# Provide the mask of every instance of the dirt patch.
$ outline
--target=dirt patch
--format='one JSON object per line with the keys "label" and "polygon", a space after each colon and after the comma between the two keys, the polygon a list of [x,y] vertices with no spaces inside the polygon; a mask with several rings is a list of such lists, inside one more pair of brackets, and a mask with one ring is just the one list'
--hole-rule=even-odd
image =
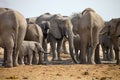
{"label": "dirt patch", "polygon": [[[69,55],[67,54],[61,54],[62,58],[63,61],[59,62],[51,62],[50,60],[50,64],[46,65],[30,65],[32,66],[26,65],[21,65],[17,67],[9,68],[5,68],[1,66],[0,69],[0,80],[119,80],[120,78],[120,65],[112,64],[105,64],[89,65],[73,64],[73,63]],[[49,59],[51,59],[51,56],[49,56]]]}

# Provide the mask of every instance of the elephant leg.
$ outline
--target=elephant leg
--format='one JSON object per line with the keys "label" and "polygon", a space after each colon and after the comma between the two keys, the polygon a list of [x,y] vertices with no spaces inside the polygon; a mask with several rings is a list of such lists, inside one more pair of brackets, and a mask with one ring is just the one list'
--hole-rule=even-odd
{"label": "elephant leg", "polygon": [[86,53],[87,49],[87,42],[81,42],[81,51],[80,49],[81,53],[80,51],[81,57],[80,63],[82,64],[86,64],[87,63],[86,59],[86,55],[87,51]]}
{"label": "elephant leg", "polygon": [[18,58],[18,60],[19,64],[24,65],[24,57],[22,56]]}
{"label": "elephant leg", "polygon": [[68,52],[66,48],[66,42],[68,41],[64,40],[62,46],[62,51],[64,54],[68,54]]}
{"label": "elephant leg", "polygon": [[117,61],[116,64],[120,64],[120,53],[119,42],[119,38],[115,38],[117,37],[113,38],[113,41],[115,53],[115,57]]}
{"label": "elephant leg", "polygon": [[33,56],[29,55],[28,58],[29,56],[29,60],[28,64],[31,65],[32,65],[32,60]]}
{"label": "elephant leg", "polygon": [[7,61],[7,51],[5,47],[4,50],[4,58],[2,66],[5,66]]}
{"label": "elephant leg", "polygon": [[91,64],[95,64],[95,51],[97,44],[93,44],[93,46],[91,46],[90,57],[89,56],[90,60],[88,63]]}
{"label": "elephant leg", "polygon": [[43,64],[43,53],[40,53],[39,56],[39,63],[37,64]]}
{"label": "elephant leg", "polygon": [[110,49],[110,60],[114,60],[115,58],[113,51],[113,46],[111,46]]}
{"label": "elephant leg", "polygon": [[61,61],[62,60],[60,56],[61,49],[62,43],[62,39],[60,40],[58,40],[57,45],[57,51],[58,57],[58,61]]}
{"label": "elephant leg", "polygon": [[[43,42],[43,48],[47,53],[47,39],[44,39]],[[48,62],[48,54],[44,54],[44,61]]]}
{"label": "elephant leg", "polygon": [[107,60],[106,54],[106,50],[103,44],[102,46],[103,56],[103,60]]}
{"label": "elephant leg", "polygon": [[50,36],[49,40],[50,38],[50,43],[52,54],[52,61],[53,61],[57,60],[56,55],[56,40],[55,39],[51,34]]}
{"label": "elephant leg", "polygon": [[7,51],[6,59],[7,57],[5,64],[6,62],[5,67],[13,67],[13,59],[12,58],[13,54],[13,50],[12,49],[10,50],[7,49],[6,53]]}
{"label": "elephant leg", "polygon": [[119,48],[115,46],[114,50],[115,48],[115,52],[116,60],[117,60],[116,64],[120,64],[120,59],[119,55],[120,57]]}
{"label": "elephant leg", "polygon": [[101,64],[100,57],[100,44],[98,44],[95,50],[95,63],[97,64]]}
{"label": "elephant leg", "polygon": [[79,56],[78,49],[75,49],[76,58],[79,62],[80,61],[79,58]]}
{"label": "elephant leg", "polygon": [[38,63],[37,55],[38,57],[37,53],[34,53],[33,55],[32,64],[33,64],[37,65]]}
{"label": "elephant leg", "polygon": [[32,65],[33,56],[33,52],[32,51],[28,51],[28,65]]}

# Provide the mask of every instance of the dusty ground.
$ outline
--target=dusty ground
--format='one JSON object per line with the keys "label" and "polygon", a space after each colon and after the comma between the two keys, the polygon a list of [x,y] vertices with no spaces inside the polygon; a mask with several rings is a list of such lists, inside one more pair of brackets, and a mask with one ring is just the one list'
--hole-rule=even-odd
{"label": "dusty ground", "polygon": [[[68,54],[61,54],[63,61],[59,62],[51,62],[50,60],[50,64],[46,65],[34,65],[30,66],[26,65],[22,65],[17,67],[11,68],[5,68],[1,66],[0,67],[0,80],[120,80],[120,65],[112,64],[107,64],[91,65],[85,65],[77,64],[73,64]],[[2,57],[2,53],[0,56]]]}

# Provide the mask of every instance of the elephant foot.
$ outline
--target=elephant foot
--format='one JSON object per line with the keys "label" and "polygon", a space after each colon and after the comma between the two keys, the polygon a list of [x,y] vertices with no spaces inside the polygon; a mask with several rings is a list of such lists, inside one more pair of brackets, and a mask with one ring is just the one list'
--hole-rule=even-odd
{"label": "elephant foot", "polygon": [[17,63],[12,66],[16,67],[20,65],[19,64]]}
{"label": "elephant foot", "polygon": [[62,59],[60,57],[56,60],[58,61],[62,61]]}
{"label": "elephant foot", "polygon": [[14,66],[10,63],[6,64],[3,65],[7,68],[10,68]]}
{"label": "elephant foot", "polygon": [[68,51],[65,51],[62,53],[67,54],[68,54]]}
{"label": "elephant foot", "polygon": [[97,64],[93,61],[89,61],[88,64]]}
{"label": "elephant foot", "polygon": [[120,65],[120,60],[117,60],[116,64],[119,65]]}

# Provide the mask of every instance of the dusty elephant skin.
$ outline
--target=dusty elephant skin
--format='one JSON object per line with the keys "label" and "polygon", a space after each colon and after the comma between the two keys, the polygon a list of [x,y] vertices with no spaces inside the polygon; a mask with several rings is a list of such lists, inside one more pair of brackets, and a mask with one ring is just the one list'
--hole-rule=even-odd
{"label": "dusty elephant skin", "polygon": [[[42,56],[43,52],[45,52],[43,49],[41,44],[37,42],[33,41],[23,41],[22,45],[19,52],[20,53],[19,56],[19,63],[23,65],[24,65],[25,62],[24,61],[25,58],[27,58],[27,64],[31,65],[34,64],[38,64],[38,62],[39,62],[37,58],[39,53],[40,57],[39,58],[42,64]],[[32,62],[33,60],[33,64]]]}
{"label": "dusty elephant skin", "polygon": [[[73,49],[73,37],[72,28],[72,24],[69,17],[64,17],[59,14],[52,15],[48,13],[46,13],[38,17],[36,21],[42,21],[40,20],[50,21],[50,30],[48,38],[49,38],[50,43],[53,55],[52,61],[53,59],[53,61],[56,60],[61,60],[60,55],[60,50],[62,43],[63,37],[65,37],[63,36],[68,37],[69,47],[69,49],[71,57],[75,63],[78,63],[74,56]],[[57,42],[57,46],[56,48],[56,44]],[[56,51],[57,49],[57,53]]]}
{"label": "dusty elephant skin", "polygon": [[114,60],[113,48],[113,44],[110,36],[109,37],[107,33],[106,33],[102,35],[100,35],[100,43],[102,48],[103,54],[103,60]]}
{"label": "dusty elephant skin", "polygon": [[[42,46],[43,40],[43,34],[42,30],[40,26],[34,23],[35,24],[32,23],[30,24],[28,24],[27,31],[26,30],[25,40],[32,41],[34,41],[39,42]],[[41,64],[41,61],[39,61],[39,64]],[[40,55],[39,56],[40,58]]]}
{"label": "dusty elephant skin", "polygon": [[[41,20],[43,21],[36,20],[36,23],[41,27],[43,34],[43,44],[42,45],[44,50],[47,52],[47,47],[48,39],[47,41],[48,37],[50,28],[50,22],[49,21]],[[45,54],[44,55],[44,61],[48,62],[48,57],[47,56],[49,55]]]}
{"label": "dusty elephant skin", "polygon": [[[99,42],[99,33],[104,26],[104,22],[100,16],[92,9],[90,8],[85,9],[82,13],[82,15],[79,19],[78,27],[79,33],[81,39],[80,43],[81,41],[81,51],[80,49],[81,53],[81,58],[80,62],[84,64],[87,63],[91,64],[95,64],[95,51],[96,47]],[[87,59],[86,57],[87,55]]]}
{"label": "dusty elephant skin", "polygon": [[112,18],[102,30],[101,33],[106,33],[111,37],[113,45],[114,45],[115,55],[115,59],[117,60],[116,64],[120,64],[120,50],[119,46],[120,32],[120,18],[114,18],[113,20]]}
{"label": "dusty elephant skin", "polygon": [[2,64],[6,67],[18,66],[18,52],[20,47],[25,35],[27,26],[26,21],[23,15],[16,11],[9,9],[5,11],[0,14],[0,47],[3,47],[4,49],[4,64]]}

